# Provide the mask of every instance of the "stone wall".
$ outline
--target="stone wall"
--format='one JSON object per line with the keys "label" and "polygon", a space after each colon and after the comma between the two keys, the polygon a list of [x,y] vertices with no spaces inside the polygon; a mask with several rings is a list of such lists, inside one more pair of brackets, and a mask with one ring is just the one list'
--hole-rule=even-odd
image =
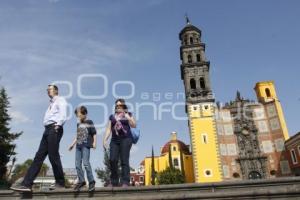
{"label": "stone wall", "polygon": [[275,199],[300,199],[300,177],[290,177],[288,178],[281,178],[265,180],[240,181],[204,184],[188,184],[174,185],[154,186],[140,187],[118,188],[97,188],[95,192],[89,193],[85,190],[81,192],[77,193],[71,190],[50,191],[44,192],[35,191],[32,193],[19,193],[11,191],[0,191],[0,199],[10,200],[11,199],[82,199],[121,200],[155,200],[162,199],[166,200],[173,199],[171,200],[196,199]]}

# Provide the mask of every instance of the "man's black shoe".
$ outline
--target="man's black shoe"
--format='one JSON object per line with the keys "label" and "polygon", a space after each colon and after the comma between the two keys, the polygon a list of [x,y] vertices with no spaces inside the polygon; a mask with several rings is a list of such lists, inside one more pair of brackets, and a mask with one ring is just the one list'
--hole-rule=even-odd
{"label": "man's black shoe", "polygon": [[75,191],[80,191],[81,188],[86,185],[86,182],[80,182],[82,183],[77,183],[74,188]]}
{"label": "man's black shoe", "polygon": [[31,187],[29,187],[19,184],[20,185],[14,184],[16,185],[13,185],[9,188],[15,191],[27,192],[31,192],[32,191]]}
{"label": "man's black shoe", "polygon": [[93,181],[89,183],[89,187],[88,190],[89,192],[94,191],[95,191],[95,181]]}

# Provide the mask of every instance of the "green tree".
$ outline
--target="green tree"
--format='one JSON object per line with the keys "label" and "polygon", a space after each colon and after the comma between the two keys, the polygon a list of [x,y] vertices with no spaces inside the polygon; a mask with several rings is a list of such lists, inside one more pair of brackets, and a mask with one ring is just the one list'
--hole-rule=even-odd
{"label": "green tree", "polygon": [[159,185],[174,184],[180,184],[185,182],[185,180],[184,176],[180,170],[175,168],[172,168],[168,167],[163,171],[158,173],[157,177],[157,181]]}
{"label": "green tree", "polygon": [[[103,182],[104,186],[108,186],[106,185],[110,184],[110,175],[111,173],[110,168],[109,151],[110,150],[105,150],[104,153],[104,161],[103,159],[104,168],[99,168],[99,167],[95,169],[95,171],[97,175],[98,178]],[[118,166],[118,173],[120,176],[121,172],[121,162],[119,159]],[[134,170],[132,169],[134,168],[130,167],[131,170]]]}
{"label": "green tree", "polygon": [[103,182],[104,186],[107,186],[110,182],[110,169],[109,154],[108,150],[105,150],[104,153],[104,161],[103,159],[104,168],[97,168],[95,171],[97,175],[98,178]]}
{"label": "green tree", "polygon": [[10,165],[10,169],[7,176],[9,180],[12,170],[12,168],[13,170],[16,162],[16,157],[14,156],[11,160],[12,164]]}
{"label": "green tree", "polygon": [[[20,164],[16,164],[16,165],[12,172],[11,180],[10,180],[12,183],[16,181],[20,178],[25,176],[27,172],[33,161],[32,159],[27,159],[24,163]],[[40,171],[38,175],[39,176],[46,176],[47,171],[49,170],[49,166],[47,164],[43,163]]]}
{"label": "green tree", "polygon": [[7,163],[11,160],[14,155],[16,155],[16,152],[14,151],[16,146],[13,142],[22,134],[22,132],[16,133],[12,133],[10,129],[9,124],[11,120],[11,118],[8,113],[8,109],[10,108],[9,98],[7,95],[6,90],[2,87],[0,90],[0,182],[5,182],[7,178],[6,173],[7,175]]}
{"label": "green tree", "polygon": [[185,179],[185,172],[184,159],[183,158],[184,156],[181,149],[180,153],[180,157],[181,169],[182,174],[184,177]]}
{"label": "green tree", "polygon": [[155,185],[155,181],[157,173],[156,174],[155,167],[154,152],[153,146],[152,145],[152,150],[151,165],[151,185]]}
{"label": "green tree", "polygon": [[168,150],[169,158],[168,156],[169,160],[169,167],[172,168],[173,168],[173,162],[172,155],[171,146],[170,144]]}

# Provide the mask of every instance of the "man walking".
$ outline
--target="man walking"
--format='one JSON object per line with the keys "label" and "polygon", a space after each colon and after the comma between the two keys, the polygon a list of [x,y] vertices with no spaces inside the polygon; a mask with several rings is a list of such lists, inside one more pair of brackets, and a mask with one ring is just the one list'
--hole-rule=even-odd
{"label": "man walking", "polygon": [[12,190],[21,191],[31,191],[34,179],[36,178],[47,155],[49,156],[50,163],[51,163],[56,182],[55,188],[65,188],[65,182],[64,175],[59,153],[59,144],[63,134],[63,126],[66,120],[67,114],[67,104],[66,100],[62,97],[58,96],[58,87],[55,85],[48,85],[47,93],[50,98],[50,104],[45,114],[43,123],[45,128],[40,144],[39,148],[35,156],[32,164],[28,170],[24,178],[23,182],[19,185],[15,185],[11,187]]}

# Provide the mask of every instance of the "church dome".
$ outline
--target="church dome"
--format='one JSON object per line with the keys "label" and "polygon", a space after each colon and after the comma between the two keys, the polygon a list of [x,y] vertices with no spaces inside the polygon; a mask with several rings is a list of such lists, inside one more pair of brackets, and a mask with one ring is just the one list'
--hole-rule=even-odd
{"label": "church dome", "polygon": [[182,40],[182,36],[185,32],[192,31],[197,31],[195,32],[199,33],[199,34],[201,38],[201,30],[189,23],[180,31],[179,35],[179,39]]}
{"label": "church dome", "polygon": [[183,152],[181,153],[187,154],[191,154],[190,149],[189,151],[189,146],[182,142],[183,141],[178,140],[175,132],[173,132],[172,135],[171,140],[164,145],[161,151],[161,154],[164,154],[169,152],[170,145],[173,144],[177,144],[180,152],[181,151]]}

